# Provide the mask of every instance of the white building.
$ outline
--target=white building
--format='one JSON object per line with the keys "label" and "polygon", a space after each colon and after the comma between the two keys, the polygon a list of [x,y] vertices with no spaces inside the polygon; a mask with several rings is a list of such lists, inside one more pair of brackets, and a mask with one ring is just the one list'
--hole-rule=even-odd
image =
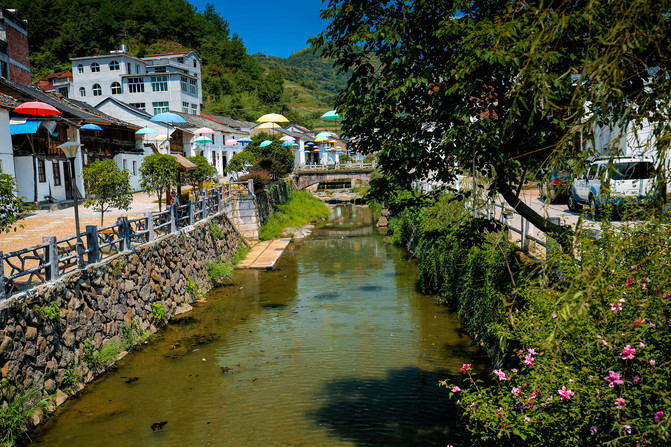
{"label": "white building", "polygon": [[201,60],[193,51],[152,55],[142,58],[138,58],[125,53],[125,48],[106,55],[72,58],[73,86],[70,97],[96,106],[109,97],[134,106],[152,115],[170,110],[199,115],[202,99]]}

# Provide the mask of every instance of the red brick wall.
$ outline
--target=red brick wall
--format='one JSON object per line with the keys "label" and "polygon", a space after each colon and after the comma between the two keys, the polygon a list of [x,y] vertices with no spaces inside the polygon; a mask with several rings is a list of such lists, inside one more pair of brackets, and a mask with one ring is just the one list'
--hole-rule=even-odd
{"label": "red brick wall", "polygon": [[27,36],[15,28],[9,21],[5,21],[5,25],[8,47],[8,55],[10,59],[10,63],[9,69],[10,73],[10,80],[25,84],[31,84],[31,79],[30,71],[19,67],[11,63],[11,61],[15,61],[29,68],[30,68],[28,41]]}

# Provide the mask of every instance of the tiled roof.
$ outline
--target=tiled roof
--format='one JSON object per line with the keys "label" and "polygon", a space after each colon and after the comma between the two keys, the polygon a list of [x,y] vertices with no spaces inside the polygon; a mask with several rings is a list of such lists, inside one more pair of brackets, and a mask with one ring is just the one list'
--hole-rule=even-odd
{"label": "tiled roof", "polygon": [[0,93],[0,108],[3,108],[7,110],[11,110],[18,106],[20,103],[14,98],[10,96],[3,93]]}
{"label": "tiled roof", "polygon": [[191,53],[194,51],[187,51],[183,52],[173,52],[158,54],[153,54],[145,56],[144,58],[164,57],[169,56],[182,55],[186,55]]}
{"label": "tiled roof", "polygon": [[245,132],[247,132],[258,124],[247,121],[236,120],[229,117],[216,115],[212,115],[201,113],[201,116],[217,122],[221,123],[239,130]]}
{"label": "tiled roof", "polygon": [[243,132],[220,122],[212,120],[204,116],[189,114],[181,112],[174,112],[185,119],[190,126],[182,125],[182,127],[191,127],[193,128],[208,127],[223,134],[234,135],[248,135],[248,133]]}
{"label": "tiled roof", "polygon": [[72,99],[65,99],[66,101],[83,110],[99,118],[109,121],[109,124],[113,124],[118,126],[127,127],[135,129],[139,129],[141,127],[134,124],[128,123],[117,118],[108,115],[95,108],[89,104],[84,102]]}

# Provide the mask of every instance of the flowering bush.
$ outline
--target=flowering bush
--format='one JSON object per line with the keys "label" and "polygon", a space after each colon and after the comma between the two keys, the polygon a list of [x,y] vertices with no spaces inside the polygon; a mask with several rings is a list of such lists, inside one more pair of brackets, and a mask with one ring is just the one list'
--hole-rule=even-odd
{"label": "flowering bush", "polygon": [[668,229],[651,221],[633,228],[615,230],[606,225],[598,242],[579,236],[576,258],[563,255],[548,262],[540,278],[519,283],[511,297],[526,304],[521,308],[511,308],[508,323],[493,325],[490,329],[509,341],[507,353],[512,359],[508,369],[495,370],[486,382],[471,374],[471,365],[464,365],[465,384],[442,382],[463,409],[474,445],[490,442],[505,445],[659,445],[671,442],[671,374],[671,266],[669,254],[670,242]]}

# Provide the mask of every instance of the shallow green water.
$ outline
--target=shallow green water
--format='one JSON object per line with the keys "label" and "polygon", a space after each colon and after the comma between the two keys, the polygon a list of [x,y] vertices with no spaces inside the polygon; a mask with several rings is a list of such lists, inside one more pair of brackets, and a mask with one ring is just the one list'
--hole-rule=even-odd
{"label": "shallow green water", "polygon": [[[193,311],[174,320],[146,346],[122,360],[118,368],[87,388],[80,397],[64,405],[56,416],[32,437],[35,444],[55,446],[442,446],[460,440],[455,428],[456,411],[446,389],[437,387],[438,379],[460,379],[459,367],[482,355],[462,331],[454,313],[415,291],[417,269],[402,250],[386,245],[374,225],[374,218],[367,207],[335,207],[331,222],[308,239],[289,246],[274,271],[237,271],[232,285],[210,293],[207,303],[197,305]],[[163,427],[152,430],[152,424],[168,421]]]}

